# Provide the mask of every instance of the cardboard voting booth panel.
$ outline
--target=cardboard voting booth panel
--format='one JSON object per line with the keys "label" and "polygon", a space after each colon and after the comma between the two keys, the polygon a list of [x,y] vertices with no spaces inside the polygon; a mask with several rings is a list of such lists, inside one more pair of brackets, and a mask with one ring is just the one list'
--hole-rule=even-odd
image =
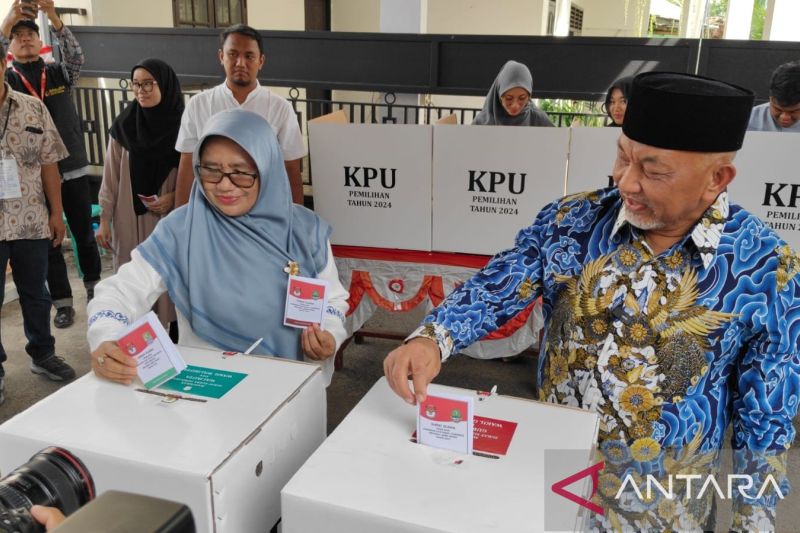
{"label": "cardboard voting booth panel", "polygon": [[434,127],[433,190],[433,249],[439,251],[469,253],[490,255],[513,245],[517,232],[532,223],[540,209],[550,202],[563,196],[569,137],[569,130],[560,128],[549,128],[441,125]]}
{"label": "cardboard voting booth panel", "polygon": [[[282,490],[283,533],[305,533],[313,531],[332,533],[379,531],[383,533],[436,532],[508,532],[523,533],[550,530],[580,530],[586,517],[579,505],[551,492],[552,484],[589,467],[590,450],[597,437],[598,417],[592,412],[496,395],[480,400],[475,391],[432,385],[428,392],[474,395],[475,415],[508,427],[507,422],[516,422],[507,450],[482,455],[467,455],[417,444],[410,440],[416,421],[416,407],[407,404],[393,393],[382,377]],[[569,490],[588,495],[590,484],[575,483]],[[551,468],[557,463],[567,467],[566,475]],[[563,453],[575,458],[574,464],[564,459]]]}
{"label": "cardboard voting booth panel", "polygon": [[311,122],[309,126],[309,140],[315,211],[333,226],[332,244],[421,250],[429,251],[431,246],[431,177],[432,127],[420,125],[339,124],[328,122]]}
{"label": "cardboard voting booth panel", "polygon": [[574,194],[587,191],[592,191],[608,186],[617,152],[617,141],[622,132],[621,128],[609,127],[599,128],[577,127],[571,129],[569,164],[566,189],[568,194]]}
{"label": "cardboard voting booth panel", "polygon": [[797,161],[797,151],[800,144],[800,135],[789,133],[767,132],[753,132],[746,133],[743,147],[733,161],[738,173],[728,189],[730,202],[740,205],[763,220],[796,250],[800,250],[800,166]]}
{"label": "cardboard voting booth panel", "polygon": [[273,358],[239,355],[227,357],[218,352],[180,347],[181,355],[195,372],[180,383],[179,394],[202,401],[170,400],[162,395],[137,391],[140,383],[128,387],[108,382],[89,374],[69,384],[0,426],[0,470],[4,475],[28,461],[35,453],[50,445],[62,446],[81,460],[93,477],[98,495],[108,490],[120,490],[178,501],[190,506],[198,532],[223,532],[268,531],[280,517],[279,490],[326,437],[326,402],[323,378],[318,366]]}

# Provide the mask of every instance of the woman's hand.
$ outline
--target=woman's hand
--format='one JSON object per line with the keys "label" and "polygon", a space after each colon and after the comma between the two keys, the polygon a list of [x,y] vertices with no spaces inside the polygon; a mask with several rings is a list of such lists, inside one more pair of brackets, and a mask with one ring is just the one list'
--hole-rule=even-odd
{"label": "woman's hand", "polygon": [[95,238],[98,245],[99,246],[107,250],[112,251],[111,242],[111,232],[110,223],[105,219],[101,218],[99,227],[95,234]]}
{"label": "woman's hand", "polygon": [[171,192],[160,196],[156,201],[144,204],[147,209],[153,213],[163,216],[169,213],[173,209],[174,205],[175,193]]}
{"label": "woman's hand", "polygon": [[301,342],[303,351],[306,356],[311,359],[321,361],[325,360],[334,355],[336,348],[336,342],[332,334],[322,330],[318,325],[314,324],[304,329],[301,335]]}
{"label": "woman's hand", "polygon": [[92,369],[97,376],[108,380],[113,381],[127,385],[133,382],[137,375],[136,369],[137,365],[136,360],[125,353],[120,349],[118,343],[114,341],[105,341],[99,345],[97,349],[91,353],[91,363]]}

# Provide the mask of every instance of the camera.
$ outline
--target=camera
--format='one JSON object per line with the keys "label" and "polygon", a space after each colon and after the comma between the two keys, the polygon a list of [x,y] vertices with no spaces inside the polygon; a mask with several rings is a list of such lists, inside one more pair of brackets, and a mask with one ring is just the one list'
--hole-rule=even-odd
{"label": "camera", "polygon": [[69,515],[94,498],[95,492],[94,483],[87,469],[79,459],[63,448],[55,447],[48,447],[35,454],[27,463],[17,468],[0,481],[0,532],[17,532],[22,533],[45,532],[44,527],[36,522],[29,514],[29,510],[32,505],[50,506],[59,508],[65,515]]}

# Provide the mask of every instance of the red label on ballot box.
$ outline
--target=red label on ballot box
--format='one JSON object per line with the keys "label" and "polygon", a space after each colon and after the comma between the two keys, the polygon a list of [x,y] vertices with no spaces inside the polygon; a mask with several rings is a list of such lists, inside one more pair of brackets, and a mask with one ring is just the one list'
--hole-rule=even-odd
{"label": "red label on ballot box", "polygon": [[473,431],[473,449],[479,451],[494,454],[505,455],[512,439],[517,426],[516,422],[502,420],[482,417],[476,415],[474,418]]}

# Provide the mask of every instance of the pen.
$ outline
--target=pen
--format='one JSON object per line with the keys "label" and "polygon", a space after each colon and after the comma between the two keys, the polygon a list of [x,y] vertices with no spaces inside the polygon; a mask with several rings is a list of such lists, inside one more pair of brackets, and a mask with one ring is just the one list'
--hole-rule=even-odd
{"label": "pen", "polygon": [[255,341],[247,350],[243,352],[244,356],[249,354],[263,341],[263,337]]}

